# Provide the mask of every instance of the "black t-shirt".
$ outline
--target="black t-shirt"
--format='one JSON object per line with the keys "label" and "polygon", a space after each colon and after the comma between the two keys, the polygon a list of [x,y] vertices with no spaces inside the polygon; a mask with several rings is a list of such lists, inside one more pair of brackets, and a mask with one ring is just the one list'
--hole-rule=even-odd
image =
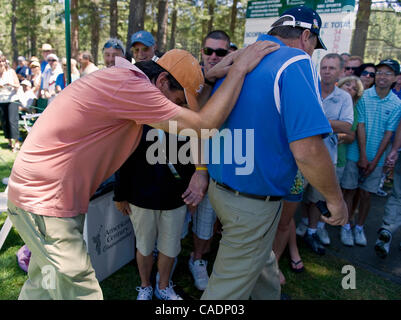
{"label": "black t-shirt", "polygon": [[[173,165],[182,179],[176,179],[167,164],[149,164],[146,158],[146,152],[151,145],[158,142],[152,141],[146,141],[146,136],[148,132],[152,127],[144,125],[142,137],[138,147],[122,166],[116,173],[116,181],[114,189],[114,201],[121,201],[125,200],[134,205],[143,208],[155,210],[170,210],[175,209],[185,204],[182,199],[182,195],[187,188],[191,178],[195,170],[195,166],[191,163],[183,165],[179,163]],[[184,141],[177,141],[177,151],[183,144],[188,143],[189,137]],[[169,146],[170,134],[166,133],[166,146],[165,150],[169,150]],[[172,138],[177,140],[177,136],[172,135]]]}

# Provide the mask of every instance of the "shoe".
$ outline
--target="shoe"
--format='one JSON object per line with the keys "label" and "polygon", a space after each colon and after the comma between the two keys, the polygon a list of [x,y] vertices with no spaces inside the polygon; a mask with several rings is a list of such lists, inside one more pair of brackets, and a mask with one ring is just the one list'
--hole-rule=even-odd
{"label": "shoe", "polygon": [[376,194],[379,196],[384,197],[385,197],[389,194],[383,190],[384,189],[379,188]]}
{"label": "shoe", "polygon": [[386,258],[389,253],[390,245],[392,239],[392,235],[391,232],[385,229],[381,228],[379,231],[379,236],[376,242],[375,246],[375,250],[377,255],[382,258]]}
{"label": "shoe", "polygon": [[330,239],[327,230],[326,231],[325,227],[319,228],[318,226],[316,233],[320,241],[323,245],[329,245],[330,243]]}
{"label": "shoe", "polygon": [[386,229],[382,228],[379,231],[379,235],[378,239],[386,243],[389,242],[391,242],[392,238],[392,236],[391,232]]}
{"label": "shoe", "polygon": [[350,247],[354,246],[354,237],[351,229],[348,230],[342,227],[341,228],[340,235],[341,241],[345,246],[349,246]]}
{"label": "shoe", "polygon": [[311,235],[307,233],[306,233],[304,237],[304,240],[311,250],[319,255],[324,255],[325,253],[325,249],[323,245],[321,243],[316,233],[315,233]]}
{"label": "shoe", "polygon": [[302,220],[303,219],[301,219],[296,229],[296,234],[301,237],[305,237],[304,236],[306,232],[308,227]]}
{"label": "shoe", "polygon": [[155,294],[156,298],[160,300],[183,300],[174,290],[173,288],[174,286],[172,281],[169,281],[169,286],[164,289],[159,289],[159,279],[160,277],[158,272],[156,276]]}
{"label": "shoe", "polygon": [[300,260],[296,262],[295,261],[291,259],[290,264],[290,269],[294,272],[296,273],[300,273],[304,271],[304,266],[300,267],[302,268],[298,268],[296,267],[300,264],[302,264],[302,260]]}
{"label": "shoe", "polygon": [[363,230],[358,230],[355,226],[353,230],[354,237],[354,241],[356,245],[362,246],[366,246],[367,244],[367,240]]}
{"label": "shoe", "polygon": [[387,242],[387,243],[379,239],[377,239],[376,243],[374,248],[377,255],[381,258],[386,258],[389,253],[390,243],[391,242]]}
{"label": "shoe", "polygon": [[153,289],[152,286],[148,286],[143,288],[143,287],[138,286],[137,288],[136,286],[136,290],[139,292],[137,296],[137,300],[152,300],[153,293]]}
{"label": "shoe", "polygon": [[207,271],[207,261],[200,259],[194,261],[191,256],[189,260],[189,268],[193,276],[194,280],[194,284],[197,289],[202,291],[206,289],[208,283],[209,277]]}

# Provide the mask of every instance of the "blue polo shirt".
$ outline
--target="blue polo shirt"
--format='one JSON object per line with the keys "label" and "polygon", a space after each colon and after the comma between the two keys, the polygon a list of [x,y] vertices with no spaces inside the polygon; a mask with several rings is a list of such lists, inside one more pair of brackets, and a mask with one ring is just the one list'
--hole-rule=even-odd
{"label": "blue polo shirt", "polygon": [[[372,161],[375,157],[386,132],[387,131],[396,131],[401,115],[401,101],[391,90],[385,98],[381,99],[377,94],[375,86],[373,87],[364,91],[363,95],[356,105],[358,116],[358,123],[364,123],[366,136],[366,154],[368,161]],[[348,147],[347,154],[347,159],[358,163],[360,156],[358,142],[356,138],[353,143]],[[388,152],[384,152],[379,161],[377,166],[380,167],[384,166],[385,158]]]}
{"label": "blue polo shirt", "polygon": [[[211,177],[217,181],[225,184],[238,191],[258,195],[264,195],[283,196],[288,194],[293,183],[297,171],[297,167],[289,146],[291,142],[312,136],[331,133],[332,129],[323,111],[318,86],[318,77],[309,55],[301,50],[289,47],[274,37],[262,34],[257,40],[269,40],[281,44],[280,49],[266,56],[253,71],[246,76],[240,95],[232,112],[217,134],[212,138],[205,151],[205,158],[209,160],[208,169]],[[218,88],[224,79],[220,79],[216,84],[214,91]]]}

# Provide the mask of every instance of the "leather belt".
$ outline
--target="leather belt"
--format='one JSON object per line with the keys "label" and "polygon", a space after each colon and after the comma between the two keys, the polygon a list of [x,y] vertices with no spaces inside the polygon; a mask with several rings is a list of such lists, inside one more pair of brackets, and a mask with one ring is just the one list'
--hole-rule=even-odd
{"label": "leather belt", "polygon": [[212,178],[212,181],[217,185],[227,190],[228,191],[232,192],[236,195],[240,195],[245,197],[259,200],[268,201],[280,201],[282,198],[282,196],[265,196],[249,194],[248,193],[240,192],[224,184],[218,182]]}

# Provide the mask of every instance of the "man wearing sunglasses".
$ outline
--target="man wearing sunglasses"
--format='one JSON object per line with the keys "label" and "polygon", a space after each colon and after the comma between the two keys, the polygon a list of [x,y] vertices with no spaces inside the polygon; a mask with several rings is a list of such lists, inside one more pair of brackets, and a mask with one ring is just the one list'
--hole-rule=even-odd
{"label": "man wearing sunglasses", "polygon": [[230,39],[228,35],[223,31],[219,30],[216,30],[209,33],[205,38],[203,42],[202,55],[202,59],[204,68],[206,72],[209,70],[224,58],[228,54],[228,50],[230,47]]}
{"label": "man wearing sunglasses", "polygon": [[64,73],[59,62],[59,58],[54,54],[52,53],[47,56],[47,60],[49,67],[45,71],[42,76],[43,78],[41,94],[42,98],[48,99],[48,104],[55,98],[56,94],[56,82],[58,75]]}
{"label": "man wearing sunglasses", "polygon": [[345,73],[344,71],[345,76],[349,76],[354,75],[362,64],[363,62],[362,58],[358,56],[351,56],[348,60],[345,65]]}
{"label": "man wearing sunglasses", "polygon": [[115,58],[116,56],[125,57],[125,48],[122,42],[119,40],[115,38],[111,38],[106,41],[106,42],[103,47],[103,53],[104,63],[107,68],[111,67],[115,65]]}
{"label": "man wearing sunglasses", "polygon": [[131,52],[135,61],[136,62],[147,61],[152,60],[155,55],[156,46],[155,45],[155,41],[151,33],[146,31],[142,30],[137,32],[131,36]]}

